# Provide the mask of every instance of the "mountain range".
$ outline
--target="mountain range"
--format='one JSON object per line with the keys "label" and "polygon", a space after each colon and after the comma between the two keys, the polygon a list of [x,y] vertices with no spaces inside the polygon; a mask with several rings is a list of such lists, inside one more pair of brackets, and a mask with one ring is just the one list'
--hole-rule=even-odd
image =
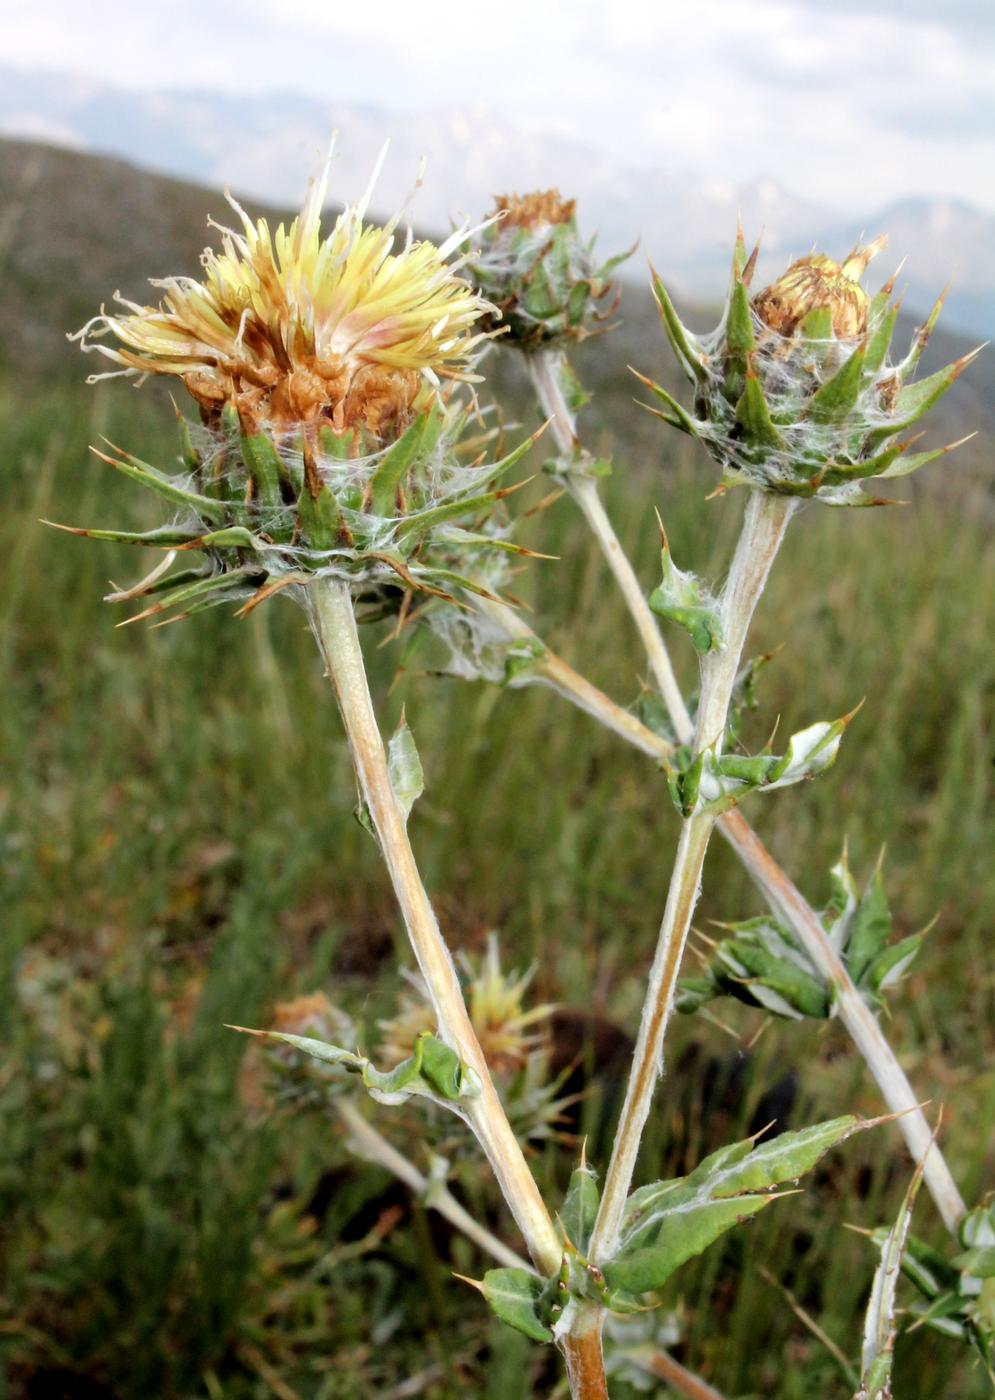
{"label": "mountain range", "polygon": [[421,228],[447,229],[453,217],[484,215],[497,192],[555,186],[577,198],[582,225],[597,230],[605,253],[640,242],[632,274],[641,277],[645,254],[687,298],[715,302],[722,294],[738,214],[750,238],[763,234],[760,278],[776,275],[790,258],[818,246],[840,257],[864,234],[890,233],[881,280],[905,257],[901,280],[909,312],[920,316],[949,282],[945,324],[984,339],[995,329],[995,216],[961,201],[916,195],[842,219],[835,209],[798,197],[776,176],[739,185],[710,178],[705,172],[640,163],[631,152],[614,154],[565,136],[509,122],[482,107],[405,112],[388,108],[322,102],[291,92],[238,96],[204,90],[127,91],[79,76],[0,67],[0,133],[118,157],[215,189],[227,183],[249,197],[282,207],[295,207],[335,128],[340,132],[333,190],[350,199],[363,192],[385,139],[393,145],[373,196],[373,210],[392,211],[410,194],[423,155],[429,159],[426,177],[411,206]]}

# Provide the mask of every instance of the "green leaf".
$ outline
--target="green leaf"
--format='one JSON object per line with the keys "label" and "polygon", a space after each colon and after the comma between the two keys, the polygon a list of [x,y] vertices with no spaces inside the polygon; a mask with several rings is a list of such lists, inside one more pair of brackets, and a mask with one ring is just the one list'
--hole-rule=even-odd
{"label": "green leaf", "polygon": [[808,1017],[823,1019],[829,1015],[829,999],[825,985],[821,979],[779,952],[775,952],[760,937],[753,939],[736,938],[723,940],[715,955],[733,984],[729,989],[732,994],[754,1002],[777,1014],[793,1019]]}
{"label": "green leaf", "polygon": [[[624,1252],[604,1267],[603,1272],[610,1290],[620,1289],[623,1293],[643,1294],[659,1290],[683,1263],[701,1253],[725,1232],[771,1204],[774,1196],[752,1196],[740,1199],[707,1201],[681,1215],[668,1216],[661,1220],[653,1246]],[[609,1292],[608,1307],[612,1305]]]}
{"label": "green leaf", "polygon": [[550,1343],[553,1339],[553,1333],[549,1325],[548,1285],[543,1279],[523,1269],[505,1267],[490,1270],[484,1275],[481,1290],[491,1309],[500,1320],[535,1341]]}
{"label": "green leaf", "polygon": [[398,725],[388,744],[388,770],[392,789],[406,823],[413,805],[424,790],[424,778],[422,766],[413,735],[402,712]]}
{"label": "green leaf", "polygon": [[884,949],[867,967],[861,979],[861,985],[867,988],[875,995],[895,985],[903,976],[920,950],[923,942],[923,933],[911,935]]}
{"label": "green leaf", "polygon": [[651,409],[649,410],[673,426],[696,438],[700,438],[707,426],[692,417],[676,399],[665,389],[654,381],[634,371],[638,379],[661,401],[666,405],[667,412]]}
{"label": "green leaf", "polygon": [[896,1332],[896,1301],[897,1287],[914,1205],[922,1177],[921,1163],[913,1175],[894,1224],[880,1244],[881,1256],[874,1278],[866,1314],[863,1338],[861,1387],[854,1400],[890,1400],[893,1351]]}
{"label": "green leaf", "polygon": [[399,539],[412,535],[424,534],[439,525],[467,514],[487,510],[499,497],[499,493],[495,491],[473,496],[468,496],[447,502],[441,505],[407,515],[399,519],[394,527],[394,536]]}
{"label": "green leaf", "polygon": [[780,757],[769,755],[744,756],[726,753],[717,754],[715,746],[702,751],[684,771],[673,770],[670,780],[671,792],[680,811],[685,818],[698,812],[721,812],[734,805],[749,792],[784,787],[814,776],[832,764],[837,754],[842,735],[849,721],[848,716],[834,722],[819,722],[792,736],[784,755]]}
{"label": "green leaf", "polygon": [[897,304],[888,310],[876,321],[872,318],[872,328],[868,341],[864,364],[864,375],[877,374],[884,362],[892,337],[898,314]]}
{"label": "green leaf", "polygon": [[167,549],[173,547],[188,546],[193,547],[201,537],[200,532],[170,527],[161,527],[145,532],[119,531],[103,529],[68,526],[44,519],[41,523],[74,535],[87,538],[118,543],[127,543]]}
{"label": "green leaf", "polygon": [[234,1026],[230,1028],[255,1036],[279,1041],[302,1053],[325,1062],[342,1066],[348,1071],[359,1074],[370,1095],[378,1102],[392,1106],[402,1103],[411,1097],[426,1097],[443,1106],[448,1106],[480,1093],[479,1080],[474,1071],[460,1059],[456,1052],[428,1031],[418,1036],[411,1056],[388,1072],[378,1070],[366,1056],[312,1037]]}
{"label": "green leaf", "polygon": [[906,385],[899,390],[892,411],[893,416],[890,422],[870,435],[869,443],[872,447],[888,437],[911,427],[945,394],[979,351],[976,350],[920,381]]}
{"label": "green leaf", "polygon": [[214,574],[198,575],[189,581],[171,589],[162,592],[158,597],[158,601],[148,607],[142,612],[130,618],[131,623],[198,600],[217,597],[218,602],[223,600],[216,595],[223,595],[233,590],[243,590],[251,578],[259,579],[259,569],[255,566],[244,567]]}
{"label": "green leaf", "polygon": [[658,615],[674,622],[686,631],[699,654],[720,650],[725,642],[718,606],[708,595],[702,584],[693,574],[680,571],[673,562],[669,549],[665,545],[661,552],[662,582],[649,597],[649,605]]}
{"label": "green leaf", "polygon": [[845,952],[850,973],[855,981],[860,982],[871,963],[886,948],[891,930],[891,917],[883,884],[880,861],[878,866],[863,892],[853,919]]}
{"label": "green leaf", "polygon": [[830,1149],[866,1125],[849,1115],[810,1128],[784,1134],[757,1144],[750,1139],[727,1146],[704,1160],[687,1178],[653,1183],[634,1192],[626,1205],[618,1253],[604,1268],[611,1307],[611,1290],[637,1294],[657,1291],[686,1260],[698,1254],[728,1229],[763,1209],[777,1199],[771,1188],[801,1177]]}
{"label": "green leaf", "polygon": [[560,1220],[565,1239],[577,1249],[582,1255],[586,1253],[600,1202],[600,1194],[595,1173],[585,1166],[575,1168],[571,1176],[570,1183],[560,1214]]}

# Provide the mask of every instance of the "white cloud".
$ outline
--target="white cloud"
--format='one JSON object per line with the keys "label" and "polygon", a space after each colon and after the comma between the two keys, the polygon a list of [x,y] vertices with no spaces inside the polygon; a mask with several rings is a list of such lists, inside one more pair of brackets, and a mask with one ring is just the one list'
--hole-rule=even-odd
{"label": "white cloud", "polygon": [[768,172],[799,193],[838,205],[882,202],[907,190],[959,196],[995,208],[995,190],[978,175],[995,167],[995,8],[964,0],[951,4],[942,22],[929,7],[907,0],[867,0],[830,6],[805,0],[702,0],[694,9],[676,0],[502,0],[500,6],[457,9],[438,0],[379,0],[375,7],[324,0],[232,0],[175,0],[169,8],[92,0],[84,15],[75,0],[42,0],[6,20],[5,53],[21,66],[61,67],[137,88],[199,86],[231,92],[298,91],[329,103],[359,102],[398,109],[485,104],[507,118],[622,153],[631,164],[653,163],[672,178],[682,169],[735,183]]}

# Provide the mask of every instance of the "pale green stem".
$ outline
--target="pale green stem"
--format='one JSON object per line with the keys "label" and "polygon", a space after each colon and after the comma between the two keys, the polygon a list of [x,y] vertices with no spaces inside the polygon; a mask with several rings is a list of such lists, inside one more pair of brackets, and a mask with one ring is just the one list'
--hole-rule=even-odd
{"label": "pale green stem", "polygon": [[444,1183],[430,1180],[370,1124],[348,1099],[335,1099],[335,1106],[353,1141],[358,1154],[390,1171],[429,1207],[445,1218],[459,1231],[502,1266],[530,1270],[530,1263],[482,1225],[458,1202]]}
{"label": "pale green stem", "polygon": [[[879,1023],[852,980],[842,959],[829,941],[817,915],[764,846],[740,812],[734,809],[720,817],[718,826],[774,909],[789,925],[834,992],[838,1015],[877,1083],[889,1110],[900,1116],[897,1123],[914,1162],[925,1161],[924,1180],[947,1228],[957,1239],[959,1223],[967,1209],[918,1100]],[[671,746],[629,716],[610,700],[581,678],[582,686],[574,690],[572,682],[576,673],[552,653],[548,653],[547,676],[538,667],[535,679],[546,679],[555,689],[636,747],[665,758]],[[675,704],[670,685],[662,678],[673,675],[666,648],[643,592],[626,586],[620,589],[642,640],[652,633],[655,640],[645,647],[679,743],[690,742],[693,728],[682,698]],[[530,359],[532,375],[543,410],[551,416],[558,443],[576,445],[575,421],[560,391],[556,360],[547,360],[540,375],[535,374],[536,355]],[[610,568],[622,585],[616,559],[624,554],[604,511],[596,535]],[[662,673],[658,659],[661,651],[667,662]]]}
{"label": "pale green stem", "polygon": [[318,579],[309,590],[310,618],[337,698],[359,782],[402,913],[407,933],[436,1015],[440,1035],[476,1073],[481,1091],[460,1104],[486,1155],[538,1270],[547,1277],[559,1268],[562,1245],[499,1098],[465,1006],[456,970],[420,877],[404,819],[390,783],[386,754],[374,711],[348,585],[333,579]]}
{"label": "pale green stem", "polygon": [[[693,912],[698,897],[703,862],[715,820],[711,814],[697,814],[683,824],[653,964],[650,971],[637,1043],[589,1251],[591,1260],[600,1264],[612,1258],[617,1248],[620,1227],[655,1086],[662,1069],[663,1046]],[[795,504],[788,498],[754,491],[748,499],[742,530],[720,605],[724,648],[705,657],[702,668],[702,689],[694,740],[694,751],[721,747],[729,706],[750,622]]]}
{"label": "pale green stem", "polygon": [[[776,915],[793,931],[832,991],[835,1006],[843,1024],[875,1080],[890,1111],[898,1115],[898,1125],[914,1162],[925,1161],[924,1179],[945,1224],[954,1235],[966,1209],[925,1113],[878,1021],[853,982],[842,959],[827,938],[819,917],[763,844],[740,810],[734,809],[719,816],[717,826],[765,897]],[[540,643],[543,653],[532,670],[521,673],[513,685],[544,684],[640,751],[662,762],[673,753],[673,746],[598,689],[544,645],[520,615],[503,604],[489,603],[483,605],[490,615],[504,626],[510,637]]]}
{"label": "pale green stem", "polygon": [[[648,608],[638,579],[612,527],[593,478],[567,472],[564,477],[565,487],[581,509],[609,565],[639,633],[655,681],[672,715],[682,717],[677,732],[682,743],[689,738],[693,727],[667,651],[652,613]],[[551,430],[562,453],[567,456],[577,444],[575,420],[562,392],[562,357],[553,352],[543,351],[527,355],[527,365],[539,402],[550,417]]]}

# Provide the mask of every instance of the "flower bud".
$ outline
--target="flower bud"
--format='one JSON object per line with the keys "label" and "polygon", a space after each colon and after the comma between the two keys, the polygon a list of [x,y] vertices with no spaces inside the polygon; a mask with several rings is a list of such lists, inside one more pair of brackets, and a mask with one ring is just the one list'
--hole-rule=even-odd
{"label": "flower bud", "polygon": [[941,297],[903,359],[893,364],[888,355],[899,306],[890,303],[895,277],[872,299],[860,285],[860,277],[885,240],[854,249],[841,264],[821,253],[802,258],[751,300],[749,290],[758,250],[747,260],[741,233],[736,242],[731,289],[721,323],[710,335],[695,335],[681,323],[664,285],[654,273],[654,288],[664,328],[679,362],[695,390],[692,413],[659,385],[639,375],[663,405],[657,416],[702,442],[723,470],[723,488],[742,483],[776,493],[818,498],[832,505],[867,505],[883,503],[861,492],[864,479],[906,475],[958,445],[907,455],[914,437],[903,436],[952,385],[977,350],[921,381],[910,381],[943,303]]}
{"label": "flower bud", "polygon": [[794,262],[783,275],[754,298],[753,307],[761,322],[782,337],[792,337],[813,311],[829,310],[832,334],[839,340],[854,339],[864,335],[867,329],[870,299],[858,280],[870,260],[884,245],[887,240],[883,237],[864,249],[856,249],[842,266],[823,254],[814,254]]}
{"label": "flower bud", "polygon": [[469,257],[468,268],[480,293],[494,306],[485,324],[494,332],[504,332],[521,347],[532,350],[578,341],[595,334],[614,311],[618,299],[607,302],[612,290],[610,273],[632,250],[599,265],[594,253],[594,239],[584,242],[577,230],[574,200],[565,200],[556,189],[497,197],[494,212],[482,229],[479,248]]}

